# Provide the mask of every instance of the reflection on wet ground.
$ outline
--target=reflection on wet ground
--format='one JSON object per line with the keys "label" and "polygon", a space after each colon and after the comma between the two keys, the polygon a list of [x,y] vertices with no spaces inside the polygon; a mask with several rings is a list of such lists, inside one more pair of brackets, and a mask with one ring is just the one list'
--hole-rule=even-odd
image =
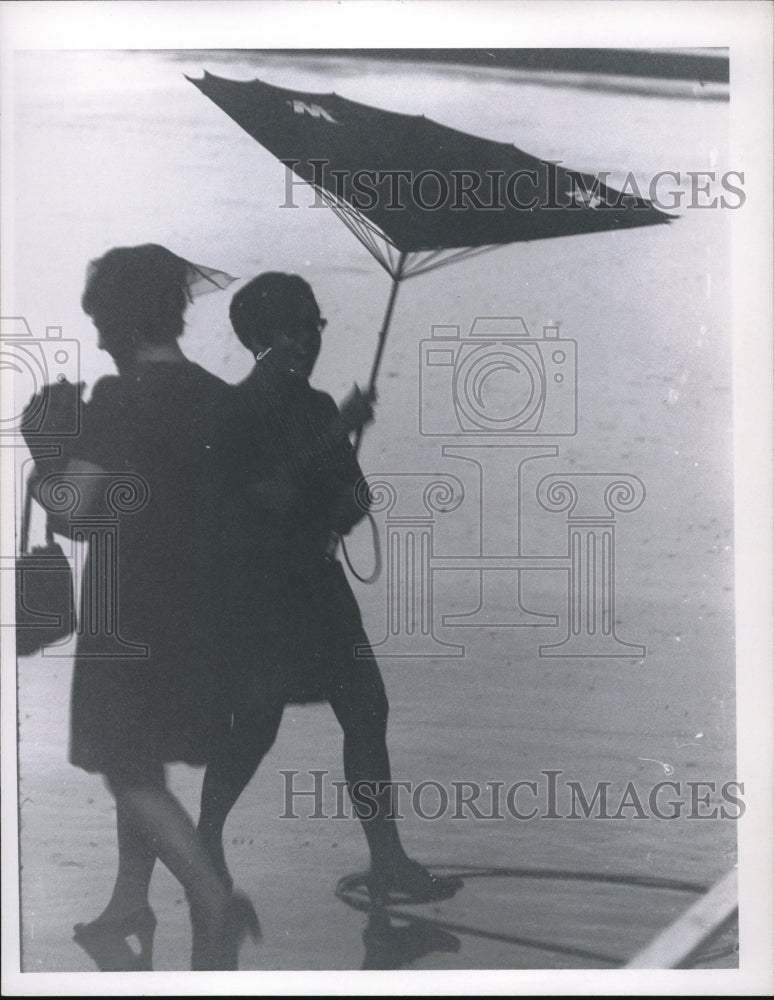
{"label": "reflection on wet ground", "polygon": [[362,936],[365,950],[362,970],[386,970],[410,967],[416,960],[434,952],[459,953],[461,946],[460,938],[431,923],[402,919],[394,920],[385,909],[376,909],[370,914]]}
{"label": "reflection on wet ground", "polygon": [[[351,907],[367,914],[367,923],[362,935],[365,948],[362,969],[390,969],[407,968],[432,952],[458,955],[462,950],[461,937],[485,939],[511,945],[516,949],[543,952],[554,957],[542,963],[549,968],[558,965],[581,968],[614,968],[624,966],[629,958],[625,953],[614,954],[615,936],[587,917],[585,928],[588,945],[584,946],[569,943],[556,935],[556,926],[543,939],[536,925],[537,934],[515,934],[481,926],[481,919],[468,922],[451,919],[437,906],[433,915],[412,913],[412,900],[389,898],[385,907],[372,906],[365,888],[365,874],[354,874],[341,879],[336,889],[337,897]],[[572,872],[549,869],[502,868],[433,866],[439,874],[458,876],[470,884],[475,880],[493,880],[495,886],[506,880],[536,880],[548,883],[578,884],[582,891],[583,884],[619,888],[625,892],[643,890],[660,892],[665,897],[682,896],[679,909],[684,909],[696,897],[703,895],[710,887],[686,881],[633,875],[619,875],[597,872]],[[738,960],[738,920],[735,915],[711,932],[694,952],[686,956],[680,968],[736,967]],[[604,940],[606,945],[600,949],[594,942]],[[515,960],[514,968],[528,967]],[[510,890],[515,895],[518,889],[513,885]],[[547,885],[548,894],[555,897]]]}
{"label": "reflection on wet ground", "polygon": [[[433,866],[438,873],[464,880],[453,905],[418,902],[405,895],[388,896],[383,904],[375,904],[367,890],[365,872],[344,876],[336,887],[336,899],[358,913],[362,921],[357,928],[363,950],[357,948],[353,935],[348,946],[352,968],[359,963],[360,971],[475,968],[475,958],[486,947],[499,949],[500,959],[490,958],[490,967],[590,969],[613,969],[627,966],[632,941],[642,938],[642,932],[617,934],[616,926],[627,923],[621,903],[627,900],[636,912],[647,898],[651,909],[683,913],[708,887],[676,879],[545,869]],[[135,916],[147,916],[151,923],[130,919],[112,933],[98,932],[74,938],[101,971],[150,971],[156,920],[151,910]],[[693,952],[687,952],[679,968],[733,968],[738,966],[738,921],[735,913],[713,931],[708,926],[705,938]],[[545,921],[536,891],[546,899],[557,901],[563,895],[570,919]],[[271,968],[266,951],[262,946],[244,949],[242,968]],[[522,914],[518,921],[503,920],[505,900],[512,906],[518,901]],[[583,900],[586,922],[577,921],[575,913]],[[339,923],[335,905],[328,913],[329,922]],[[298,967],[303,967],[303,958],[297,954]],[[163,959],[156,969],[168,967]],[[609,905],[618,898],[618,907]]]}

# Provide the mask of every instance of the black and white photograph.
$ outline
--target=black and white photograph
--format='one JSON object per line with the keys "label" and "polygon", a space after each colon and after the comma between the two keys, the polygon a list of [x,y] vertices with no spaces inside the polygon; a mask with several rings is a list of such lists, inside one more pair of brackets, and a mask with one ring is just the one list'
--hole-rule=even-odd
{"label": "black and white photograph", "polygon": [[2,135],[2,469],[3,991],[5,995],[431,994],[770,995],[772,991],[772,210],[772,8],[764,3],[612,2],[99,2],[1,3]]}

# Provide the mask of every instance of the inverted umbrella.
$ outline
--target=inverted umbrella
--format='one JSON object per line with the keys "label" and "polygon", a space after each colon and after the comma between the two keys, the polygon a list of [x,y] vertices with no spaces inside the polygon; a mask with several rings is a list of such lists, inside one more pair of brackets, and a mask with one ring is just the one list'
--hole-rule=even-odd
{"label": "inverted umbrella", "polygon": [[304,93],[276,87],[257,80],[246,82],[225,79],[205,72],[201,80],[188,79],[247,132],[315,190],[392,277],[392,286],[369,379],[369,391],[374,390],[400,281],[479,252],[510,243],[665,223],[672,218],[635,193],[617,191],[594,177],[533,156],[510,144],[474,136],[418,116],[382,110],[331,94]]}

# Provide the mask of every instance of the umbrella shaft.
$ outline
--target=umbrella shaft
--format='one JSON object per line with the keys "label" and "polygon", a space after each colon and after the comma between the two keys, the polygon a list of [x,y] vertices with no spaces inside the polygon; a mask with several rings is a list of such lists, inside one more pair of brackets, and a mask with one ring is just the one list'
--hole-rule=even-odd
{"label": "umbrella shaft", "polygon": [[373,362],[368,385],[369,392],[374,392],[379,370],[395,303],[399,286],[402,276],[402,269],[406,255],[402,254],[401,258],[394,278],[383,321],[378,341],[376,353]]}
{"label": "umbrella shaft", "polygon": [[[407,253],[402,253],[400,257],[396,271],[393,277],[393,282],[378,340],[377,348],[369,378],[368,389],[369,394],[374,393],[385,345],[404,265],[407,257]],[[327,553],[330,558],[334,557],[340,540],[336,534],[332,534],[329,539]],[[353,445],[355,456],[359,453],[360,446],[364,430],[362,425],[357,431]]]}
{"label": "umbrella shaft", "polygon": [[[402,279],[404,266],[408,255],[405,253],[401,253],[397,267],[393,276],[393,282],[378,340],[377,347],[368,383],[368,392],[370,396],[374,394],[380,367],[399,286]],[[355,455],[358,454],[364,430],[362,426],[356,433],[354,444]]]}

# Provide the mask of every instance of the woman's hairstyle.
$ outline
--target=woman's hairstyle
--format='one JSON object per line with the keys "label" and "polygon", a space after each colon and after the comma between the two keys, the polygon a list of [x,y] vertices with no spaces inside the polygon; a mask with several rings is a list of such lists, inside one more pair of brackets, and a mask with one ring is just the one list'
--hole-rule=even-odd
{"label": "woman's hairstyle", "polygon": [[158,244],[145,244],[139,246],[114,248],[90,263],[81,302],[84,310],[90,316],[108,320],[110,326],[120,335],[127,336],[138,333],[151,342],[161,343],[174,341],[182,334],[184,327],[183,315],[190,300],[188,289],[188,262]]}
{"label": "woman's hairstyle", "polygon": [[253,279],[240,289],[232,298],[229,314],[234,331],[243,345],[251,350],[255,344],[268,344],[270,332],[275,329],[291,328],[306,320],[316,321],[320,319],[320,310],[310,285],[298,275],[278,272],[266,272]]}

